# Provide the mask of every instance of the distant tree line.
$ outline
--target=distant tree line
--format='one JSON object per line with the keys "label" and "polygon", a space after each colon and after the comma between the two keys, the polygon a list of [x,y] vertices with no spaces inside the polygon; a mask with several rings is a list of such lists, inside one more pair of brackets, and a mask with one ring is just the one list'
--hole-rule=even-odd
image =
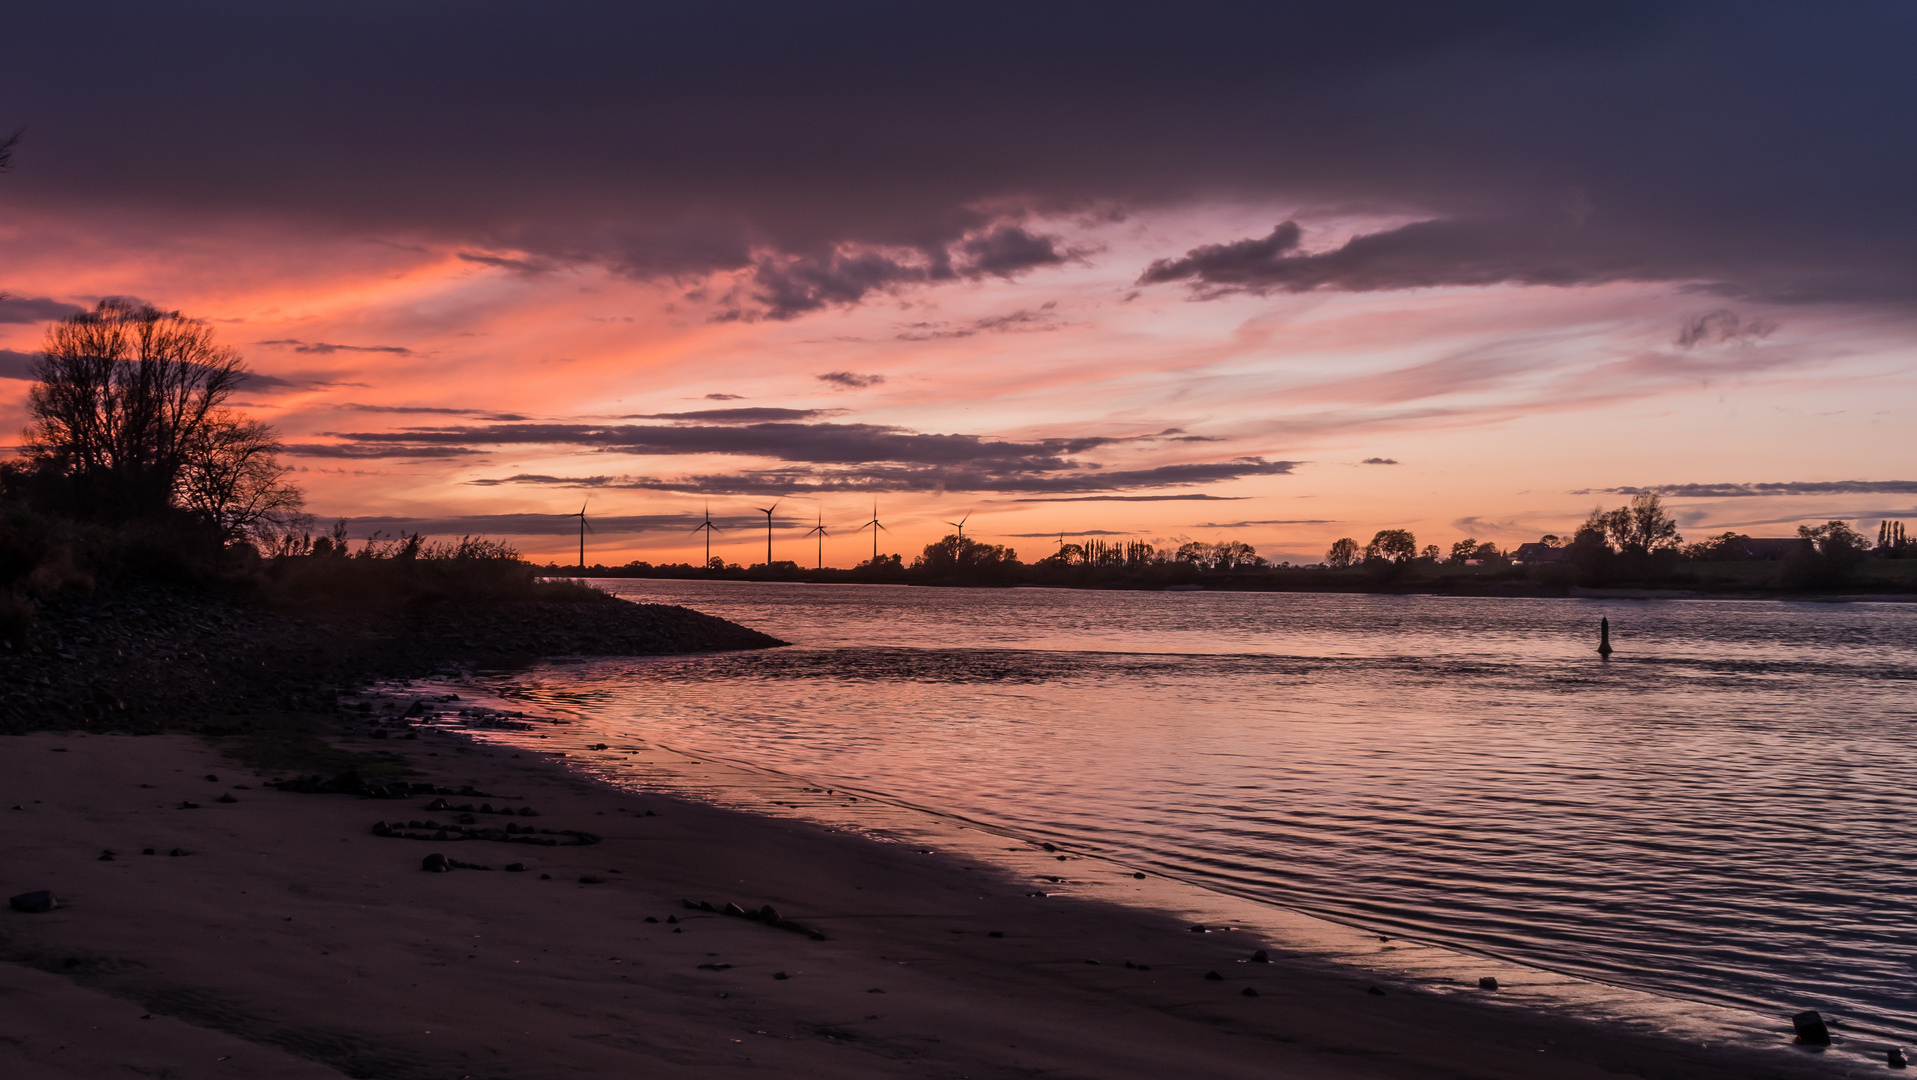
{"label": "distant tree line", "polygon": [[1452,543],[1448,555],[1435,544],[1419,549],[1411,532],[1401,529],[1382,529],[1362,548],[1353,537],[1339,538],[1327,550],[1324,565],[1332,569],[1361,568],[1388,579],[1417,564],[1492,567],[1512,566],[1517,561],[1563,566],[1576,584],[1600,585],[1626,581],[1653,583],[1669,577],[1684,563],[1774,561],[1782,563],[1780,583],[1791,589],[1833,588],[1850,581],[1866,558],[1915,558],[1917,551],[1900,521],[1881,521],[1875,546],[1843,520],[1798,528],[1796,538],[1782,545],[1729,531],[1686,546],[1677,524],[1656,494],[1645,493],[1620,508],[1594,510],[1566,543],[1555,534],[1508,551],[1470,537]]}

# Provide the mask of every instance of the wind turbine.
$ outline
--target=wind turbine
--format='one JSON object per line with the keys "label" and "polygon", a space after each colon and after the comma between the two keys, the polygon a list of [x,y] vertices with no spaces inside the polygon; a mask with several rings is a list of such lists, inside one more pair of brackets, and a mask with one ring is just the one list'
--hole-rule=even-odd
{"label": "wind turbine", "polygon": [[574,515],[566,516],[578,516],[580,525],[579,540],[579,557],[578,566],[582,577],[585,571],[584,555],[586,534],[590,528],[588,524],[585,511],[589,501],[589,495],[584,503],[583,501],[581,510]]}
{"label": "wind turbine", "polygon": [[760,512],[767,515],[767,553],[766,566],[769,571],[772,564],[772,535],[773,513],[779,503],[777,499],[771,508],[755,508]]}
{"label": "wind turbine", "polygon": [[709,504],[707,504],[705,511],[705,518],[701,525],[696,527],[691,531],[698,532],[702,531],[706,532],[705,541],[705,565],[709,566],[711,561],[710,546],[712,534],[717,528],[710,519]]}
{"label": "wind turbine", "polygon": [[882,525],[877,517],[876,504],[876,499],[873,505],[873,516],[871,520],[858,528],[862,529],[869,527],[873,529],[873,551],[872,562],[875,567],[878,553],[879,530],[890,531]]}
{"label": "wind turbine", "polygon": [[807,531],[808,535],[817,533],[818,538],[818,569],[822,569],[822,546],[827,530],[822,521],[822,508],[819,513],[818,524],[812,529]]}
{"label": "wind turbine", "polygon": [[963,540],[963,528],[966,521],[969,520],[969,512],[965,515],[957,522],[953,522],[947,521],[946,524],[954,526],[960,539]]}

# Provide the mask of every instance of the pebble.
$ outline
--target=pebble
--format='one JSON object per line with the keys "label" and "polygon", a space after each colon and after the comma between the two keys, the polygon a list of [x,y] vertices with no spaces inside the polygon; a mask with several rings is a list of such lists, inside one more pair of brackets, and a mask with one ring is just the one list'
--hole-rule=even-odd
{"label": "pebble", "polygon": [[1892,1047],[1887,1052],[1887,1063],[1889,1067],[1900,1069],[1907,1067],[1908,1061],[1905,1050],[1899,1047]]}
{"label": "pebble", "polygon": [[1241,995],[1247,997],[1259,997],[1259,992],[1253,988],[1249,987],[1246,987],[1241,991]]}
{"label": "pebble", "polygon": [[26,913],[42,913],[49,912],[60,906],[55,896],[49,890],[37,890],[14,895],[9,899],[11,909]]}
{"label": "pebble", "polygon": [[1206,973],[1203,978],[1207,981],[1223,981],[1223,976],[1214,970]]}
{"label": "pebble", "polygon": [[1831,1037],[1825,1022],[1818,1011],[1809,1010],[1793,1015],[1791,1019],[1799,1042],[1808,1045],[1830,1045]]}
{"label": "pebble", "polygon": [[1500,988],[1498,980],[1494,977],[1486,976],[1479,979],[1478,984],[1481,989],[1496,991]]}
{"label": "pebble", "polygon": [[448,860],[442,853],[433,853],[422,858],[421,869],[425,871],[439,873],[449,872],[452,868]]}

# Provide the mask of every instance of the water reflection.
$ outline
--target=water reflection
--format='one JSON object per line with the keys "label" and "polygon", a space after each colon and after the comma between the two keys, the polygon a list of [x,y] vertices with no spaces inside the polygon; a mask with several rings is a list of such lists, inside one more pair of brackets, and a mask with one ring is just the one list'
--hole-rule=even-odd
{"label": "water reflection", "polygon": [[[1901,774],[1917,743],[1917,608],[1886,604],[1662,603],[1331,596],[978,591],[609,582],[619,592],[720,613],[798,643],[770,653],[553,664],[521,681],[521,694],[581,711],[597,729],[752,761],[828,783],[853,784],[1010,827],[1082,838],[1140,864],[1386,928],[1472,945],[1623,983],[1775,1011],[1814,1005],[1853,1023],[1917,1034],[1917,1014],[1902,987],[1917,963],[1917,879],[1903,855],[1913,838]],[[1597,619],[1610,616],[1619,653],[1606,664],[1595,656]]]}

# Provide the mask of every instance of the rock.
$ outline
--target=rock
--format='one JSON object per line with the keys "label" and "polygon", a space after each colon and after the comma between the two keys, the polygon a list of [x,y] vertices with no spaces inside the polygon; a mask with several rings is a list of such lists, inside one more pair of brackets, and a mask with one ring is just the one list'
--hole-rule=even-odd
{"label": "rock", "polygon": [[1042,849],[1048,852],[1055,852],[1058,850],[1052,843],[1041,843]]}
{"label": "rock", "polygon": [[679,921],[676,916],[668,916],[666,920],[667,924],[675,924]]}
{"label": "rock", "polygon": [[1201,924],[1199,925],[1194,925],[1190,928],[1190,932],[1197,933],[1207,933],[1207,928]]}
{"label": "rock", "polygon": [[189,856],[191,853],[184,849],[176,847],[170,850],[167,854],[171,857],[182,857]]}
{"label": "rock", "polygon": [[997,930],[988,932],[988,937],[993,938],[1002,938],[1005,936],[1003,931],[995,931]]}
{"label": "rock", "polygon": [[507,872],[524,872],[526,868],[523,863],[510,863],[503,868]]}
{"label": "rock", "polygon": [[1793,1015],[1791,1018],[1798,1042],[1807,1045],[1830,1046],[1831,1040],[1829,1030],[1820,1014],[1812,1009]]}
{"label": "rock", "polygon": [[1132,875],[1133,878],[1141,880],[1145,879],[1146,875],[1142,872],[1134,872]]}
{"label": "rock", "polygon": [[443,854],[433,853],[424,857],[421,864],[421,869],[428,872],[443,873],[448,872],[453,869],[448,859]]}
{"label": "rock", "polygon": [[1386,996],[1386,990],[1374,985],[1367,988],[1367,994],[1375,996]]}
{"label": "rock", "polygon": [[540,876],[540,880],[551,880],[551,875],[547,873],[541,873]]}
{"label": "rock", "polygon": [[1269,963],[1269,959],[1267,951],[1261,949],[1254,952],[1250,957],[1250,961],[1254,963]]}
{"label": "rock", "polygon": [[722,910],[721,914],[732,916],[743,916],[747,913],[735,903],[728,902]]}
{"label": "rock", "polygon": [[219,803],[228,804],[237,803],[239,800],[230,793],[224,793],[214,801]]}
{"label": "rock", "polygon": [[1500,989],[1498,980],[1494,977],[1485,976],[1480,978],[1478,984],[1481,989],[1490,990],[1496,990]]}
{"label": "rock", "polygon": [[1887,1063],[1889,1067],[1900,1069],[1907,1067],[1908,1061],[1905,1050],[1896,1046],[1887,1050]]}
{"label": "rock", "polygon": [[97,858],[98,861],[114,861],[115,857],[115,853],[110,850],[103,850]]}
{"label": "rock", "polygon": [[605,883],[605,878],[587,875],[578,877],[578,882],[582,884],[593,885]]}
{"label": "rock", "polygon": [[761,908],[759,915],[767,922],[776,924],[784,921],[777,909],[768,904]]}
{"label": "rock", "polygon": [[202,808],[198,804],[188,801],[183,801],[178,805],[178,809],[186,810]]}
{"label": "rock", "polygon": [[780,971],[773,974],[773,979],[780,981],[788,980],[790,977],[786,972]]}
{"label": "rock", "polygon": [[1250,987],[1246,987],[1241,990],[1241,995],[1247,997],[1255,997],[1259,996],[1258,991]]}
{"label": "rock", "polygon": [[54,895],[45,889],[13,895],[9,902],[12,909],[26,913],[43,913],[51,911],[60,906]]}
{"label": "rock", "polygon": [[658,917],[648,916],[642,920],[647,923],[659,923]]}
{"label": "rock", "polygon": [[1206,973],[1203,978],[1207,981],[1223,981],[1223,976],[1214,970]]}
{"label": "rock", "polygon": [[142,854],[151,856],[156,854],[155,849],[151,848],[146,848],[142,850]]}

